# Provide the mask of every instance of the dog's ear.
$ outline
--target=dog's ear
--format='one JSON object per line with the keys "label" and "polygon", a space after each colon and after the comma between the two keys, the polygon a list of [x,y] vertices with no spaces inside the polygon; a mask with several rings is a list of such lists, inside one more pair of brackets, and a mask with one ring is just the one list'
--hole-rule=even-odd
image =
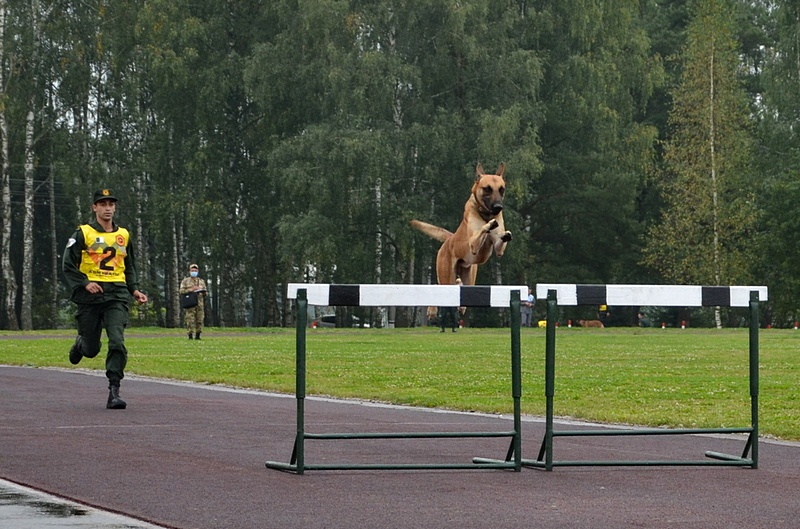
{"label": "dog's ear", "polygon": [[483,167],[481,163],[478,163],[476,167],[476,177],[479,178],[484,174],[485,174]]}
{"label": "dog's ear", "polygon": [[503,162],[501,162],[498,167],[496,175],[503,177],[505,169],[505,163]]}

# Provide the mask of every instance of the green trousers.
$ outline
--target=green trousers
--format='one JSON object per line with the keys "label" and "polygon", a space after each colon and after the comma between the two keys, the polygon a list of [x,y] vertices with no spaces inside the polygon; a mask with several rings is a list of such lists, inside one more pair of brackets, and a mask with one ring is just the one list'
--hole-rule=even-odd
{"label": "green trousers", "polygon": [[111,385],[118,385],[123,378],[128,354],[124,342],[124,331],[128,323],[128,302],[117,300],[110,300],[96,304],[79,304],[76,316],[79,334],[82,338],[82,355],[89,358],[95,358],[102,348],[101,340],[102,330],[105,329],[108,340],[108,350],[106,358],[106,375]]}
{"label": "green trousers", "polygon": [[454,331],[458,327],[457,308],[455,307],[440,307],[439,311],[440,325],[443,332],[447,326],[451,326]]}
{"label": "green trousers", "polygon": [[184,310],[186,329],[188,333],[200,333],[203,331],[204,315],[204,308],[201,302],[197,306]]}

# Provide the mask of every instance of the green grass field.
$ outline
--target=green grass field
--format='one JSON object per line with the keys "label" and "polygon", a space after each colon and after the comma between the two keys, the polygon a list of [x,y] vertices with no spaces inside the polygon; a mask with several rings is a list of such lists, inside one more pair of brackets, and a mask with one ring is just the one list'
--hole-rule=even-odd
{"label": "green grass field", "polygon": [[[602,422],[675,427],[749,427],[748,329],[561,329],[557,331],[555,412],[557,416]],[[510,337],[508,329],[463,329],[457,333],[439,333],[437,328],[419,329],[309,329],[307,336],[308,365],[307,393],[421,406],[500,413],[512,412],[510,380]],[[129,352],[128,373],[175,379],[294,393],[295,375],[295,329],[207,329],[201,342],[189,341],[180,329],[133,328],[126,333]],[[771,329],[760,331],[760,434],[790,440],[800,440],[800,331]],[[0,364],[69,367],[67,353],[74,336],[70,330],[23,333],[0,332]],[[543,329],[523,329],[521,343],[523,379],[522,412],[531,415],[544,415],[544,365],[545,337]],[[78,367],[103,370],[105,350],[95,359],[84,359]]]}

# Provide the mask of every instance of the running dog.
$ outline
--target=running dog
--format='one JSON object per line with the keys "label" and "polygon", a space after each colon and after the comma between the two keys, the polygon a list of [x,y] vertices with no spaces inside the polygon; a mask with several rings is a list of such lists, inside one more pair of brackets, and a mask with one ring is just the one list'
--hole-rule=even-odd
{"label": "running dog", "polygon": [[604,328],[604,324],[601,321],[597,320],[578,320],[578,324],[582,327],[593,328]]}
{"label": "running dog", "polygon": [[500,163],[496,174],[486,174],[480,162],[476,168],[476,178],[471,189],[471,194],[465,205],[462,221],[454,233],[440,227],[416,220],[410,220],[410,225],[431,237],[443,243],[438,252],[436,263],[438,284],[443,285],[474,285],[478,266],[487,262],[493,251],[500,258],[503,254],[507,244],[512,238],[511,232],[505,229],[502,214],[506,184],[504,178],[505,164]]}

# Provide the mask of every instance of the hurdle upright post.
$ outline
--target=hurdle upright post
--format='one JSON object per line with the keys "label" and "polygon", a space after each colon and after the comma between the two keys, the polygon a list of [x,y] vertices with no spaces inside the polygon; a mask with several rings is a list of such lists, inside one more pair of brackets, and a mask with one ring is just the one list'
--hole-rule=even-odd
{"label": "hurdle upright post", "polygon": [[520,332],[521,334],[521,297],[519,291],[512,291],[509,299],[511,342],[511,370],[513,413],[514,429],[511,442],[505,460],[501,461],[493,459],[478,457],[473,458],[473,463],[480,464],[501,464],[511,462],[513,455],[513,468],[514,472],[520,472],[522,467],[521,432],[521,402],[522,390]]}
{"label": "hurdle upright post", "polygon": [[[759,397],[759,326],[760,322],[759,303],[759,293],[756,291],[751,291],[749,305],[750,312],[749,351],[750,385],[751,409],[751,423],[752,431],[750,435],[751,443],[750,451],[753,469],[758,468],[758,447],[759,425],[758,421]],[[747,453],[745,448],[745,452],[741,457],[745,458]]]}
{"label": "hurdle upright post", "polygon": [[308,311],[307,290],[299,289],[297,299],[296,338],[296,392],[297,414],[297,429],[295,445],[295,459],[292,463],[296,464],[298,474],[304,474],[304,440],[305,436],[304,415],[304,408],[306,389],[306,334]]}
{"label": "hurdle upright post", "polygon": [[304,409],[306,393],[306,332],[308,316],[307,310],[308,304],[307,290],[302,288],[297,290],[296,303],[297,310],[296,319],[296,387],[295,391],[296,401],[296,433],[289,464],[272,461],[266,463],[267,467],[279,470],[295,472],[299,474],[304,474],[305,466],[304,449],[305,435],[305,414]]}
{"label": "hurdle upright post", "polygon": [[546,416],[546,429],[544,441],[538,457],[540,461],[544,458],[546,470],[551,471],[553,467],[553,438],[554,428],[553,424],[555,380],[555,356],[556,324],[558,315],[557,306],[557,290],[548,290],[546,320],[546,343],[545,376]]}
{"label": "hurdle upright post", "polygon": [[[520,299],[520,293],[517,291],[513,291],[510,298],[511,324],[511,353],[512,375],[512,390],[514,425],[514,434],[512,440],[512,449],[514,453],[514,471],[519,472],[522,466],[521,441],[521,397],[522,393],[521,370],[520,333],[521,322]],[[507,456],[507,461],[511,458]]]}

